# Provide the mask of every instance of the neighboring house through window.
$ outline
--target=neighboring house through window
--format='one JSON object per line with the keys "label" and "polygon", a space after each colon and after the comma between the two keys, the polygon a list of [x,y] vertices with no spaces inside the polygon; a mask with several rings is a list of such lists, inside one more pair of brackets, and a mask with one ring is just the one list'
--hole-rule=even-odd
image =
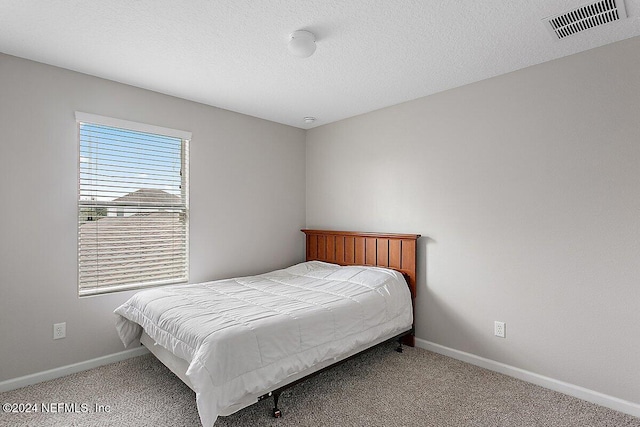
{"label": "neighboring house through window", "polygon": [[188,282],[188,146],[192,133],[77,112],[79,143],[78,218],[78,263],[79,295],[89,295],[148,286]]}

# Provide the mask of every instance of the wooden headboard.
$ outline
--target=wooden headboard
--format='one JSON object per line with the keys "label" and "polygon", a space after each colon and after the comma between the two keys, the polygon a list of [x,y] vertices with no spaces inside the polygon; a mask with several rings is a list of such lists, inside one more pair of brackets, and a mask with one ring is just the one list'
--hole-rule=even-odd
{"label": "wooden headboard", "polygon": [[318,260],[343,265],[366,265],[390,268],[400,272],[406,277],[413,299],[416,295],[416,244],[420,234],[397,234],[304,229],[302,230],[306,235],[306,261]]}

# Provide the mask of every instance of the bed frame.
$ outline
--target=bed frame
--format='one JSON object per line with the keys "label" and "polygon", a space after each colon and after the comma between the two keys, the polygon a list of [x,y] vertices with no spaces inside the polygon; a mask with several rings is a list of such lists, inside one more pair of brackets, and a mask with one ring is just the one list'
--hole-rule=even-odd
{"label": "bed frame", "polygon": [[[404,275],[410,288],[413,304],[416,293],[416,243],[420,235],[412,234],[371,233],[302,229],[306,236],[306,261],[316,260],[343,265],[361,265],[378,266],[397,270]],[[397,339],[399,344],[398,351],[402,352],[402,344],[414,346],[413,328],[395,336],[385,337],[356,349],[336,359],[324,362],[294,376],[290,377],[284,382],[277,384],[268,392],[259,394],[221,415],[228,415],[254,403],[272,397],[274,398],[273,417],[280,417],[282,413],[278,407],[278,399],[283,391],[338,364],[342,363],[375,346],[391,339]],[[193,386],[186,375],[188,363],[159,346],[144,331],[141,338],[141,344],[148,348],[157,358],[193,390]]]}

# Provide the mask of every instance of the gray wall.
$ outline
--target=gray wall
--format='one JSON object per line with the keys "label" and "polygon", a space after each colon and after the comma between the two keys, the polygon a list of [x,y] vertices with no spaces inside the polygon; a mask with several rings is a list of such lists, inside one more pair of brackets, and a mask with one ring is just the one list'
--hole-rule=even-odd
{"label": "gray wall", "polygon": [[[307,132],[307,226],[370,231],[422,233],[419,254],[420,277],[416,315],[417,337],[640,404],[640,141],[640,37],[618,43],[314,129]],[[493,337],[493,320],[507,322],[507,339]]]}
{"label": "gray wall", "polygon": [[[299,231],[305,224],[305,132],[301,130],[37,63],[0,54],[0,281],[0,381],[123,351],[123,347],[115,332],[113,310],[130,296],[132,292],[82,298],[77,296],[77,207],[77,132],[74,114],[75,110],[167,127],[192,131],[191,158],[190,276],[192,282],[267,271],[302,261],[304,256],[304,235]],[[52,341],[52,323],[67,321],[67,339]]]}

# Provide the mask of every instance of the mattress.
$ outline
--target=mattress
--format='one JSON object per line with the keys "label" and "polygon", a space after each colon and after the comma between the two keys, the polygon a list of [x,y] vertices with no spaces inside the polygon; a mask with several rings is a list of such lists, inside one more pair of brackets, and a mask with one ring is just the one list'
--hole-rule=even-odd
{"label": "mattress", "polygon": [[169,286],[139,292],[115,310],[117,317],[116,328],[125,347],[140,338],[143,329],[156,344],[187,363],[186,375],[194,391],[201,421],[204,427],[211,427],[219,415],[225,415],[244,406],[247,398],[264,392],[277,384],[281,384],[314,366],[327,363],[368,344],[410,329],[413,322],[410,293],[402,275],[395,271],[376,267],[350,266],[345,267],[316,261],[311,261],[266,274],[197,284]]}

